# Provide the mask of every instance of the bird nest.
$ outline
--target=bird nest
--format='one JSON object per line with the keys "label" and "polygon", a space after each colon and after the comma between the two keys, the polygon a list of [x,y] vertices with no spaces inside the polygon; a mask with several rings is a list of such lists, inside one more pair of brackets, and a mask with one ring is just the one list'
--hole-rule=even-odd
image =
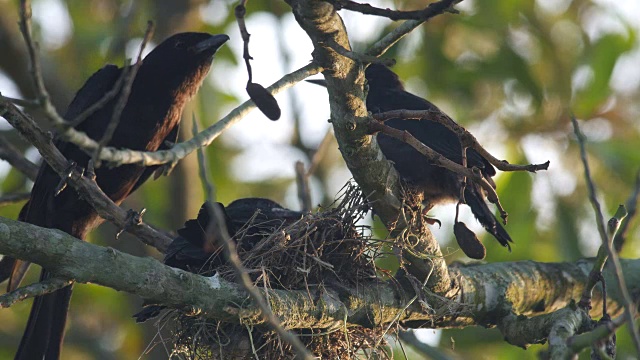
{"label": "bird nest", "polygon": [[[238,247],[238,254],[255,285],[264,288],[306,291],[310,299],[318,299],[325,286],[349,287],[378,281],[374,260],[382,250],[381,242],[371,239],[371,228],[357,224],[370,209],[358,186],[350,183],[345,187],[332,207],[309,214],[294,222],[276,229],[271,233],[263,234],[260,241],[250,248]],[[171,340],[176,358],[199,359],[240,359],[247,358],[272,359],[293,358],[296,354],[289,344],[282,341],[268,325],[262,325],[253,327],[208,319],[185,314],[177,310],[172,310],[157,325],[173,324]],[[359,327],[347,327],[343,324],[336,329],[293,330],[309,350],[319,357],[326,359],[349,359],[359,357],[364,352],[381,354],[383,358],[390,357],[383,351],[387,343],[382,339],[386,329],[370,329]],[[236,281],[235,269],[227,263],[214,269],[207,269],[203,274],[210,276],[214,273],[229,281]],[[236,233],[236,241],[241,244],[244,231]]]}

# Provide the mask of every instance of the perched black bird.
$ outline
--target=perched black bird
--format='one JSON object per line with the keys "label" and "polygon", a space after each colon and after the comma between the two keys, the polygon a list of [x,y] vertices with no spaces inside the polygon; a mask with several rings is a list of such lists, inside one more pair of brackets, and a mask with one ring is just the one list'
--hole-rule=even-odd
{"label": "perched black bird", "polygon": [[[212,209],[216,207],[223,217],[229,236],[238,243],[238,249],[249,250],[265,237],[271,234],[279,228],[295,222],[303,216],[302,212],[286,209],[273,201],[261,198],[244,198],[232,202],[226,207],[219,203],[214,203],[211,207],[204,203],[196,218],[186,221],[183,227],[177,231],[178,235],[169,246],[165,254],[164,263],[169,266],[196,273],[208,275],[225,262],[221,247],[216,243],[218,239],[207,238],[207,231],[213,218]],[[143,310],[134,315],[137,322],[143,322],[158,315],[165,306],[146,305]]]}
{"label": "perched black bird", "polygon": [[[213,57],[219,47],[229,39],[227,35],[212,35],[204,33],[180,33],[166,39],[145,57],[133,82],[127,103],[122,112],[119,124],[108,146],[147,151],[155,151],[162,147],[165,141],[175,141],[179,122],[184,105],[197,91],[210,68]],[[74,189],[67,189],[55,197],[54,193],[61,177],[45,162],[41,167],[33,187],[30,200],[20,213],[20,220],[37,225],[62,230],[80,239],[84,239],[88,233],[103,221],[89,204],[78,196]],[[27,326],[15,359],[59,359],[72,287],[68,286],[53,293],[35,298]],[[158,168],[133,165],[124,165],[115,168],[101,167],[95,171],[97,184],[117,205],[146,180]],[[66,120],[72,120],[113,88],[122,73],[123,69],[108,64],[92,75],[78,92],[65,114]],[[110,121],[118,95],[76,127],[95,140],[100,140]],[[55,145],[67,159],[83,166],[87,164],[91,157],[74,145],[58,140]],[[9,288],[17,287],[26,269],[25,263],[16,261]],[[50,274],[45,268],[41,274],[41,280],[49,278]]]}
{"label": "perched black bird", "polygon": [[[432,164],[421,154],[411,146],[380,132],[377,136],[378,144],[386,158],[394,163],[394,166],[404,180],[415,185],[424,192],[427,209],[439,204],[459,201],[461,188],[463,184],[463,177],[444,168]],[[436,106],[424,99],[410,93],[405,90],[397,75],[384,65],[372,64],[365,71],[369,89],[366,101],[367,109],[374,114],[395,110],[437,110]],[[414,120],[392,119],[384,123],[390,127],[409,132],[420,141],[442,155],[458,164],[462,164],[462,153],[461,142],[454,132],[443,125],[429,120]],[[464,200],[483,227],[497,239],[502,246],[510,247],[511,238],[487,206],[483,191],[476,183],[468,183],[464,193]],[[475,150],[467,149],[467,166],[478,168],[487,181],[496,187],[491,178],[496,172],[493,166]]]}

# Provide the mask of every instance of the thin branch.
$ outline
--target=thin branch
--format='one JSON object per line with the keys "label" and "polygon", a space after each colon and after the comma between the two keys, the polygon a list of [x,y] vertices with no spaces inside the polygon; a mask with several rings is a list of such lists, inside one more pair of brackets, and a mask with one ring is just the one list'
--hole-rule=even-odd
{"label": "thin branch", "polygon": [[436,347],[431,346],[419,340],[416,336],[414,331],[409,330],[407,331],[401,331],[398,333],[400,340],[406,343],[412,347],[415,351],[422,355],[426,358],[434,360],[449,360],[452,358],[446,354],[440,349]]}
{"label": "thin branch", "polygon": [[616,332],[626,321],[625,315],[622,315],[614,319],[596,327],[592,330],[587,332],[576,335],[568,339],[567,344],[575,354],[577,354],[584,349],[589,347],[601,340],[608,338]]}
{"label": "thin branch", "polygon": [[635,184],[634,189],[632,193],[626,202],[625,206],[628,213],[614,239],[614,246],[615,250],[619,253],[621,251],[626,239],[627,231],[629,228],[629,224],[634,220],[637,213],[637,209],[638,201],[640,194],[640,169],[636,174]]}
{"label": "thin branch", "polygon": [[4,206],[15,203],[24,201],[29,199],[31,194],[29,193],[21,193],[17,194],[8,194],[0,196],[0,206]]}
{"label": "thin branch", "polygon": [[[4,118],[30,143],[37,148],[44,159],[61,177],[65,178],[69,163],[60,152],[52,143],[50,137],[40,129],[30,117],[10,102],[0,99],[0,115]],[[69,182],[79,193],[98,213],[101,217],[113,223],[120,228],[125,228],[128,224],[128,213],[115,204],[98,186],[94,181],[82,176],[77,172],[69,178]],[[127,231],[135,235],[145,243],[155,247],[163,252],[172,240],[169,236],[145,224],[127,228]]]}
{"label": "thin branch", "polygon": [[634,320],[635,314],[635,307],[629,293],[621,267],[619,258],[608,238],[604,223],[604,218],[597,197],[595,185],[592,179],[588,162],[585,146],[585,138],[580,129],[576,118],[572,114],[571,119],[580,148],[580,152],[585,172],[585,179],[588,188],[590,201],[594,209],[598,229],[602,243],[606,248],[608,255],[612,261],[615,279],[623,297],[626,318],[628,323],[628,329],[631,335],[637,354],[640,355],[640,335]]}
{"label": "thin branch", "polygon": [[21,99],[4,96],[0,94],[0,98],[4,99],[5,100],[10,101],[19,106],[21,106],[27,108],[39,108],[41,103],[36,100],[33,100]]}
{"label": "thin branch", "polygon": [[7,308],[18,302],[34,297],[51,293],[73,283],[74,281],[57,278],[49,278],[37,283],[22,287],[2,295],[0,295],[0,308]]}
{"label": "thin branch", "polygon": [[8,163],[19,171],[26,175],[30,180],[35,180],[37,176],[39,167],[24,157],[21,152],[17,150],[14,146],[1,135],[0,136],[0,159],[7,161]]}
{"label": "thin branch", "polygon": [[142,58],[144,49],[151,38],[154,28],[153,22],[149,21],[142,41],[139,50],[136,62],[132,66],[128,66],[128,71],[124,78],[124,83],[118,99],[115,104],[111,118],[109,123],[93,154],[92,159],[97,167],[101,164],[97,159],[98,155],[101,151],[111,140],[121,119],[121,115],[129,99],[133,83],[140,67],[142,63]]}
{"label": "thin branch", "polygon": [[327,47],[328,46],[339,54],[353,60],[363,63],[371,64],[374,63],[379,64],[383,64],[387,66],[393,66],[397,62],[393,59],[381,58],[349,50],[345,48],[330,38],[326,43]]}
{"label": "thin branch", "polygon": [[437,108],[430,110],[395,110],[371,115],[373,118],[383,122],[392,119],[417,120],[427,120],[435,122],[445,126],[456,134],[460,140],[463,147],[468,147],[475,150],[497,168],[502,171],[524,171],[535,172],[541,170],[547,170],[549,166],[549,161],[542,164],[534,164],[522,165],[510,164],[506,161],[497,159],[483,147],[479,143],[475,137],[463,127],[458,124],[442,111]]}
{"label": "thin branch", "polygon": [[73,119],[68,119],[68,127],[75,128],[83,122],[98,110],[105,106],[108,102],[115,98],[120,91],[132,67],[128,66],[124,66],[122,70],[121,74],[116,82],[113,86],[112,89],[105,93],[103,97],[87,108]]}
{"label": "thin branch", "polygon": [[304,163],[301,161],[296,161],[294,169],[295,168],[298,198],[300,202],[301,206],[303,212],[307,212],[311,211],[312,207],[311,196],[309,182],[309,177],[305,169]]}
{"label": "thin branch", "polygon": [[240,0],[239,4],[235,8],[234,12],[239,28],[243,42],[243,57],[247,69],[248,77],[248,84],[252,82],[252,69],[250,64],[250,60],[254,59],[250,56],[249,49],[249,44],[250,34],[247,29],[245,21],[246,9],[245,5],[246,5],[247,0]]}
{"label": "thin branch", "polygon": [[367,55],[378,57],[382,55],[392,46],[402,38],[426,21],[438,15],[442,14],[452,7],[454,3],[459,2],[458,0],[442,0],[438,2],[430,4],[427,8],[429,14],[420,20],[408,20],[403,23],[374,44],[364,53]]}
{"label": "thin branch", "polygon": [[370,125],[372,132],[380,132],[392,137],[411,146],[427,158],[433,164],[447,169],[456,173],[467,177],[475,182],[483,188],[487,193],[487,198],[497,206],[502,218],[506,223],[507,214],[500,202],[496,191],[482,175],[479,171],[475,171],[452,161],[435,151],[421,142],[408,132],[396,129],[379,122],[374,121]]}
{"label": "thin branch", "polygon": [[[169,150],[150,152],[117,149],[110,147],[104,147],[100,153],[99,160],[111,163],[117,166],[125,164],[137,164],[143,166],[160,165],[179,161],[199,148],[207,146],[227,129],[242,119],[256,107],[253,101],[249,100],[234,109],[226,116],[194,137],[187,141],[176,144]],[[323,70],[321,66],[311,63],[285,76],[266,89],[274,95]],[[73,129],[68,129],[59,136],[65,141],[73,143],[89,153],[97,148],[97,143],[84,134]]]}
{"label": "thin branch", "polygon": [[421,10],[405,11],[378,8],[370,5],[348,0],[328,0],[332,3],[339,9],[344,9],[359,12],[366,15],[373,15],[388,18],[395,21],[402,20],[419,20],[423,22],[438,14],[445,12],[457,13],[457,10],[453,9],[453,4],[462,1],[460,0],[451,1],[449,5],[443,1],[433,3]]}

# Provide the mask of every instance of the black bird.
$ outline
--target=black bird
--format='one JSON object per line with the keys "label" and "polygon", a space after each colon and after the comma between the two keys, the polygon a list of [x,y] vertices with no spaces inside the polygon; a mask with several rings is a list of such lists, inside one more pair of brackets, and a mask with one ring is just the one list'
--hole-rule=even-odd
{"label": "black bird", "polygon": [[[394,166],[403,179],[416,186],[425,193],[426,209],[439,204],[459,201],[461,188],[463,184],[463,177],[453,172],[430,163],[426,158],[411,146],[380,132],[377,136],[378,145],[387,159],[393,162]],[[379,64],[371,64],[364,73],[369,87],[366,102],[368,110],[374,114],[395,110],[439,110],[430,102],[406,91],[396,74],[387,67]],[[414,120],[392,119],[384,123],[390,127],[409,132],[420,141],[442,155],[458,164],[462,164],[462,150],[460,141],[454,132],[443,125],[429,120]],[[511,238],[486,204],[484,192],[476,183],[468,183],[464,193],[464,200],[483,227],[497,239],[500,244],[510,249]],[[478,168],[486,180],[495,187],[491,178],[496,174],[494,167],[474,149],[467,149],[467,166]]]}
{"label": "black bird", "polygon": [[[165,141],[175,142],[179,122],[184,105],[197,91],[208,72],[217,49],[230,38],[226,35],[214,35],[203,33],[180,33],[167,38],[145,57],[133,82],[127,103],[121,114],[120,121],[108,146],[153,152],[164,146]],[[80,239],[84,239],[88,233],[103,221],[91,206],[72,189],[67,189],[57,196],[53,195],[61,177],[44,162],[33,187],[30,199],[21,211],[19,219],[32,224],[62,230]],[[26,329],[16,355],[15,359],[59,359],[72,287],[68,286],[55,292],[35,298]],[[97,184],[116,204],[120,204],[127,196],[141,185],[158,168],[133,165],[125,165],[114,168],[100,167],[95,172]],[[107,65],[92,75],[78,92],[68,108],[64,119],[72,120],[112,89],[124,70],[113,65]],[[117,96],[86,119],[76,128],[95,140],[100,140],[110,122]],[[86,165],[91,157],[75,145],[58,140],[55,145],[67,159],[81,165]],[[16,260],[8,289],[17,287],[28,265]],[[51,275],[45,268],[41,274],[40,280],[48,279]]]}
{"label": "black bird", "polygon": [[[226,207],[219,203],[212,204],[223,216],[228,233],[231,238],[238,242],[238,248],[242,250],[249,250],[265,237],[271,234],[279,228],[290,224],[300,219],[304,213],[284,208],[274,201],[261,198],[245,198],[234,201]],[[164,263],[169,266],[200,274],[209,275],[225,262],[221,247],[216,243],[218,239],[207,238],[207,232],[212,220],[212,208],[205,203],[201,208],[196,219],[187,220],[183,227],[177,231],[178,235],[169,246],[165,254]],[[147,304],[142,311],[134,315],[137,322],[143,322],[158,315],[166,307]]]}

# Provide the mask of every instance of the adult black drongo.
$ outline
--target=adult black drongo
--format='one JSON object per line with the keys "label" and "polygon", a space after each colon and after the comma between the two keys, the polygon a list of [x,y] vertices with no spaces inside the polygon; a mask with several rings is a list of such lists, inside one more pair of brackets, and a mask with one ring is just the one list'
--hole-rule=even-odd
{"label": "adult black drongo", "polygon": [[[424,192],[427,209],[439,204],[459,201],[464,177],[451,171],[433,164],[411,146],[380,132],[377,136],[378,145],[387,159],[393,162],[394,166],[403,179],[415,185]],[[387,67],[379,64],[372,64],[364,71],[369,87],[366,103],[368,110],[373,113],[378,113],[401,109],[412,110],[437,110],[437,107],[428,101],[406,91],[396,74]],[[385,122],[388,126],[411,133],[415,138],[452,161],[462,165],[462,152],[461,143],[456,134],[445,126],[429,120],[414,120],[392,119]],[[464,200],[483,227],[497,239],[501,245],[510,248],[509,242],[513,241],[486,204],[484,192],[476,183],[468,183],[464,192]],[[496,172],[493,166],[475,150],[467,149],[467,167],[477,167],[488,182],[494,184],[491,178]]]}
{"label": "adult black drongo", "polygon": [[[169,246],[165,254],[164,263],[169,266],[196,273],[208,274],[226,262],[222,253],[222,249],[217,242],[221,239],[213,239],[207,235],[213,216],[210,210],[220,211],[224,219],[229,236],[238,243],[238,249],[249,250],[265,237],[273,233],[280,227],[289,225],[302,217],[304,213],[284,208],[274,201],[262,198],[246,198],[235,200],[225,208],[220,202],[208,207],[206,203],[201,207],[196,219],[187,220],[183,227],[177,231],[178,235]],[[158,315],[164,306],[148,305],[134,316],[137,322],[143,322]]]}
{"label": "adult black drongo", "polygon": [[[167,141],[175,142],[178,126],[184,106],[197,91],[210,68],[213,57],[219,47],[229,39],[227,35],[214,35],[203,33],[180,33],[167,38],[145,57],[132,84],[128,100],[121,114],[119,123],[108,146],[145,151],[159,150]],[[67,189],[58,195],[54,194],[61,177],[45,162],[40,169],[32,190],[30,199],[21,211],[19,219],[37,225],[62,230],[80,239],[84,239],[88,233],[103,221],[91,206],[72,189]],[[35,298],[24,335],[15,358],[20,359],[59,359],[72,287],[68,286],[52,293]],[[114,168],[102,166],[95,171],[97,184],[116,204],[120,204],[127,196],[141,185],[158,168],[135,165],[125,165]],[[104,96],[118,81],[124,69],[108,64],[91,76],[75,96],[64,117],[68,120],[73,119]],[[115,104],[120,96],[116,97],[91,115],[76,128],[95,140],[100,140],[111,120]],[[73,144],[57,140],[55,145],[67,159],[83,166],[88,163],[90,156]],[[25,263],[16,261],[9,286],[10,290],[17,287],[26,269]],[[44,268],[40,280],[48,279],[52,275]]]}

